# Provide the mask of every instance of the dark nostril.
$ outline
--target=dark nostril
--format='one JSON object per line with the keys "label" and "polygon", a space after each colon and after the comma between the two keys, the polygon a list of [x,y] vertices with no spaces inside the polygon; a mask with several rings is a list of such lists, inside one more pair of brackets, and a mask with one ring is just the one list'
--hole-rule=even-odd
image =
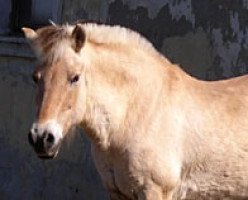
{"label": "dark nostril", "polygon": [[54,134],[48,133],[46,141],[49,143],[54,143],[55,139],[53,135]]}
{"label": "dark nostril", "polygon": [[28,135],[28,138],[29,144],[33,146],[34,144],[34,139],[33,141],[31,130]]}
{"label": "dark nostril", "polygon": [[34,128],[34,133],[38,133],[38,129],[36,128]]}

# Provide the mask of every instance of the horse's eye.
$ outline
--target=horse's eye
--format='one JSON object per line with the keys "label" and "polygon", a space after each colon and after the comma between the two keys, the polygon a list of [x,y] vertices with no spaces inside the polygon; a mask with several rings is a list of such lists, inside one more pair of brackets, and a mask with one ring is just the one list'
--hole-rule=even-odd
{"label": "horse's eye", "polygon": [[75,77],[74,75],[70,81],[71,84],[78,82],[80,77],[79,75],[75,75]]}
{"label": "horse's eye", "polygon": [[40,74],[36,73],[33,73],[32,78],[35,83],[39,83],[38,82],[40,78]]}

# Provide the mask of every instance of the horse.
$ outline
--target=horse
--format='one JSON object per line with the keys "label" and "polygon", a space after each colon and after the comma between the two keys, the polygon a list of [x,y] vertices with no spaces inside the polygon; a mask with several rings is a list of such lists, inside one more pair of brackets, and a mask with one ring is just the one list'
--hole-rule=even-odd
{"label": "horse", "polygon": [[37,86],[37,115],[28,135],[29,142],[40,159],[52,159],[57,155],[63,139],[71,127],[78,126],[83,127],[86,135],[90,138],[92,155],[98,172],[111,200],[139,200],[208,199],[248,199],[248,76],[244,76],[216,81],[205,81],[194,78],[182,70],[179,65],[173,63],[157,51],[149,41],[134,31],[120,26],[101,25],[93,23],[50,25],[34,30],[30,28],[22,28],[37,57],[37,65],[33,74],[33,79]]}

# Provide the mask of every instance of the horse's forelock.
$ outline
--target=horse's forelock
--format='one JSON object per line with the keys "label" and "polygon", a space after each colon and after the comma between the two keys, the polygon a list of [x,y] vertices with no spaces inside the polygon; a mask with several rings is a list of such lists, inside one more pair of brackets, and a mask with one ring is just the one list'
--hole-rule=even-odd
{"label": "horse's forelock", "polygon": [[41,59],[45,59],[51,61],[55,60],[54,59],[59,57],[59,53],[61,56],[62,47],[60,47],[64,41],[68,40],[70,35],[67,27],[65,26],[55,26],[51,25],[40,29],[37,31],[38,35],[38,36],[33,42],[34,45],[37,51],[38,55]]}

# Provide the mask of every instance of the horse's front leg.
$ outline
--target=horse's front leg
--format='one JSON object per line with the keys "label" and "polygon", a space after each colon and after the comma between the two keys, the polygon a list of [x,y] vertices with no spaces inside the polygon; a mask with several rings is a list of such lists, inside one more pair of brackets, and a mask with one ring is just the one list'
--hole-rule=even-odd
{"label": "horse's front leg", "polygon": [[119,200],[120,198],[120,196],[115,192],[109,192],[109,196],[110,200]]}
{"label": "horse's front leg", "polygon": [[154,185],[152,186],[150,186],[139,192],[138,196],[138,200],[172,200],[172,197],[173,191],[166,191],[166,193],[163,192],[162,188]]}
{"label": "horse's front leg", "polygon": [[109,159],[105,159],[104,160],[105,156],[104,152],[99,151],[96,146],[92,145],[91,148],[91,152],[94,159],[97,170],[101,177],[105,189],[107,189],[109,197],[112,200],[131,200],[119,191],[119,190],[116,186],[113,169],[109,166],[108,162],[105,161]]}
{"label": "horse's front leg", "polygon": [[118,191],[114,191],[112,190],[107,192],[109,192],[109,194],[110,200],[129,200],[131,199],[123,195]]}

